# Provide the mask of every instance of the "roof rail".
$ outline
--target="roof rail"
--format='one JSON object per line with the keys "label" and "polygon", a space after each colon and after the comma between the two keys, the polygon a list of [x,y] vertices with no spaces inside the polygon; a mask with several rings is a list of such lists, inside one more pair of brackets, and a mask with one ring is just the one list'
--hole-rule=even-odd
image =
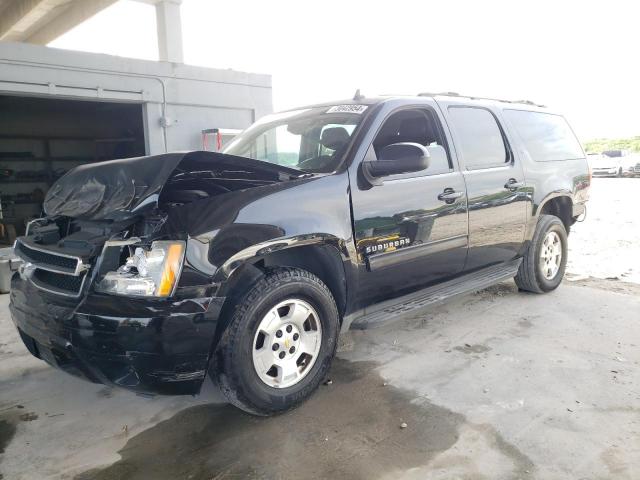
{"label": "roof rail", "polygon": [[422,92],[417,95],[420,96],[431,97],[440,96],[461,97],[468,98],[474,100],[486,100],[499,102],[513,104],[524,104],[538,107],[542,108],[546,108],[546,105],[538,104],[529,100],[509,100],[493,98],[466,95],[462,95],[458,93],[454,92],[446,92],[434,93],[426,92]]}

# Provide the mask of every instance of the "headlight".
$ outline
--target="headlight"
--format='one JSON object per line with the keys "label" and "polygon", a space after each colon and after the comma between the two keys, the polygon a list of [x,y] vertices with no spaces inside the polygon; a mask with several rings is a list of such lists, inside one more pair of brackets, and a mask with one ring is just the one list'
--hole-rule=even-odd
{"label": "headlight", "polygon": [[107,272],[96,288],[99,292],[132,296],[165,297],[172,295],[181,271],[184,257],[185,241],[156,241],[151,244],[151,248],[136,247],[133,255],[127,258],[126,262],[115,271]]}

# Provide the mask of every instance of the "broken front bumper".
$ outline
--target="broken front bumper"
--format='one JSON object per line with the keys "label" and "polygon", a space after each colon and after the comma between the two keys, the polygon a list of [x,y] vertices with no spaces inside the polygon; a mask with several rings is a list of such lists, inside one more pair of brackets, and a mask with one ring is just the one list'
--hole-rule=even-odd
{"label": "broken front bumper", "polygon": [[26,346],[33,355],[60,369],[93,382],[122,387],[141,393],[160,394],[198,394],[205,376],[223,298],[211,297],[174,300],[137,299],[90,293],[81,299],[71,300],[39,289],[16,273],[12,279],[10,308],[12,317]]}

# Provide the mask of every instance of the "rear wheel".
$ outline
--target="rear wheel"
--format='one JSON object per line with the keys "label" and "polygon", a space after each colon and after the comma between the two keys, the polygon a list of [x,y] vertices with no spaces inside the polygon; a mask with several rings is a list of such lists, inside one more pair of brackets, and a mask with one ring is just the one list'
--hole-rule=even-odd
{"label": "rear wheel", "polygon": [[271,271],[253,286],[237,304],[231,322],[220,341],[216,354],[215,378],[222,391],[231,403],[247,412],[259,415],[269,415],[285,411],[296,406],[309,397],[322,381],[328,370],[336,349],[339,319],[334,299],[324,283],[307,271],[290,268],[280,268]]}
{"label": "rear wheel", "polygon": [[563,223],[559,218],[551,215],[540,215],[534,235],[517,273],[515,280],[518,287],[522,290],[538,293],[548,292],[558,287],[564,276],[566,266],[568,249],[567,233]]}

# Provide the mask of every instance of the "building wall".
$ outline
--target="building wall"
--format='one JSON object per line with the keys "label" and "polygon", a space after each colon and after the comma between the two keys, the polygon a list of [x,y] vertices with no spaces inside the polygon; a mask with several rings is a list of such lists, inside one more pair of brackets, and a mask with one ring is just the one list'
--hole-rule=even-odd
{"label": "building wall", "polygon": [[170,63],[145,61],[98,54],[75,52],[19,43],[0,42],[0,94],[41,96],[46,97],[140,103],[143,107],[147,153],[154,154],[170,151],[200,149],[201,145],[201,130],[215,128],[243,129],[255,120],[272,111],[272,96],[271,79],[269,75],[203,68]]}

